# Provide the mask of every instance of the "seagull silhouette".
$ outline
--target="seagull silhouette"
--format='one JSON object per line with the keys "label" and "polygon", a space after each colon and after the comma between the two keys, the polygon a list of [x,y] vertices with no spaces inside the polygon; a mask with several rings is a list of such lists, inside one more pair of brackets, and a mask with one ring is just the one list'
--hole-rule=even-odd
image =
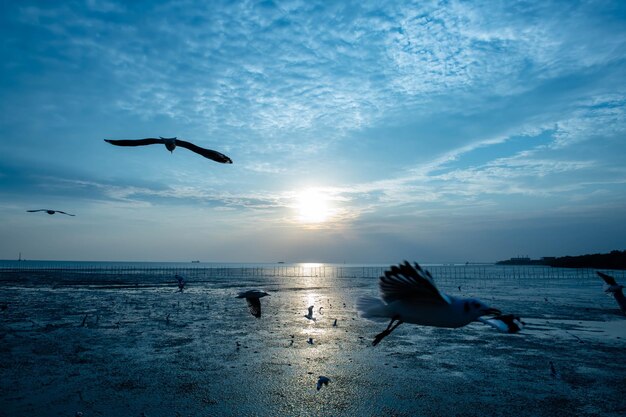
{"label": "seagull silhouette", "polygon": [[417,264],[411,265],[406,261],[398,266],[393,266],[380,277],[379,286],[382,299],[371,297],[361,297],[357,303],[357,307],[362,317],[375,320],[390,318],[390,322],[385,330],[377,335],[372,344],[375,346],[401,324],[405,322],[421,325],[438,327],[455,328],[463,327],[485,315],[501,315],[499,310],[489,307],[482,302],[476,299],[449,296],[439,290],[435,285],[432,275]]}
{"label": "seagull silhouette", "polygon": [[39,209],[35,210],[27,210],[27,212],[46,212],[47,214],[52,215],[56,213],[64,214],[70,216],[75,216],[74,214],[70,214],[59,210],[43,209]]}
{"label": "seagull silhouette", "polygon": [[319,376],[319,378],[317,384],[317,390],[319,391],[322,387],[323,385],[328,386],[329,382],[331,382],[330,378],[329,378],[325,376]]}
{"label": "seagull silhouette", "polygon": [[307,314],[303,316],[309,320],[313,320],[313,321],[317,320],[313,317],[313,310],[314,306],[313,305],[308,307],[308,314]]}
{"label": "seagull silhouette", "polygon": [[605,292],[613,295],[621,309],[622,313],[626,314],[626,298],[623,292],[624,285],[617,284],[615,278],[611,276],[598,271],[597,270],[597,274],[605,281],[606,285]]}
{"label": "seagull silhouette", "polygon": [[244,292],[239,293],[239,295],[235,298],[245,298],[247,302],[250,312],[254,317],[259,318],[261,317],[261,309],[260,298],[266,296],[271,295],[263,291],[257,290],[249,290]]}
{"label": "seagull silhouette", "polygon": [[178,283],[179,292],[181,292],[182,293],[186,284],[186,283],[183,276],[176,274],[175,277],[177,279]]}
{"label": "seagull silhouette", "polygon": [[200,147],[189,142],[176,138],[178,137],[170,138],[166,138],[161,137],[157,138],[133,139],[123,139],[119,140],[103,139],[107,142],[117,146],[140,146],[156,144],[163,144],[172,153],[177,146],[185,148],[214,161],[227,164],[232,164],[232,160],[227,156],[219,152],[212,150]]}

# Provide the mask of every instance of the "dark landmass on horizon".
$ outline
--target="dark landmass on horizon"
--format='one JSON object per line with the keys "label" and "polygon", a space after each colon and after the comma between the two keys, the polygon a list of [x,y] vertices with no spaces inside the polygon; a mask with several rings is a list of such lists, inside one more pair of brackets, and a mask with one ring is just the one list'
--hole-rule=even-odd
{"label": "dark landmass on horizon", "polygon": [[531,259],[527,257],[522,257],[512,258],[508,260],[495,262],[498,265],[540,265],[565,268],[586,268],[605,269],[626,270],[626,251],[613,250],[609,253],[603,254],[589,254],[577,256],[551,257],[543,257],[540,259]]}

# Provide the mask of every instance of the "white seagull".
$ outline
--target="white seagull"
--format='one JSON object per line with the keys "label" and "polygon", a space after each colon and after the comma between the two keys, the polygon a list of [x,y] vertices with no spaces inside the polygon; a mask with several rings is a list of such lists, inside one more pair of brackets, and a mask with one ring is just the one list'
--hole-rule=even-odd
{"label": "white seagull", "polygon": [[385,271],[385,275],[380,277],[379,286],[382,299],[371,297],[361,297],[357,302],[357,307],[362,317],[375,320],[386,319],[392,319],[385,330],[376,336],[372,344],[376,345],[396,328],[404,322],[428,326],[452,328],[462,327],[486,315],[501,315],[500,311],[486,305],[479,300],[472,298],[465,298],[449,296],[438,290],[430,273],[422,269],[416,262],[413,267],[406,261],[398,266],[392,266],[390,270]]}
{"label": "white seagull", "polygon": [[257,290],[250,290],[239,293],[236,298],[245,298],[247,302],[250,312],[254,317],[259,318],[261,317],[261,307],[260,298],[271,295],[263,291]]}
{"label": "white seagull", "polygon": [[313,320],[313,321],[317,320],[313,317],[313,310],[314,306],[313,305],[308,307],[308,314],[307,314],[303,316],[309,320]]}
{"label": "white seagull", "polygon": [[113,140],[107,139],[103,139],[107,142],[117,146],[140,146],[156,144],[163,144],[169,151],[173,153],[174,149],[178,146],[185,148],[214,161],[227,164],[232,164],[232,160],[227,156],[214,150],[203,148],[189,142],[176,138],[178,137],[168,138],[158,137],[160,138],[130,139]]}
{"label": "white seagull", "polygon": [[50,215],[52,215],[56,213],[64,214],[70,216],[75,216],[74,214],[70,214],[59,210],[43,209],[39,209],[35,210],[27,210],[27,212],[45,212]]}
{"label": "white seagull", "polygon": [[605,292],[613,295],[617,302],[622,312],[622,313],[626,314],[626,298],[623,292],[624,285],[617,284],[617,283],[614,277],[608,275],[598,271],[597,274],[605,281],[606,285]]}

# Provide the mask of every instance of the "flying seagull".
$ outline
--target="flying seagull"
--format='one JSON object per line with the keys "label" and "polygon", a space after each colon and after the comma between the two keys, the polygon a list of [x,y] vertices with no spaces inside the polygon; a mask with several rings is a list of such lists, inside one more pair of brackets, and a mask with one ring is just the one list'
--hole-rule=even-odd
{"label": "flying seagull", "polygon": [[422,268],[416,263],[412,266],[406,261],[398,266],[393,266],[380,277],[379,286],[382,299],[371,297],[361,297],[357,302],[357,307],[362,317],[375,320],[386,319],[392,319],[385,330],[376,336],[372,344],[375,346],[401,324],[405,322],[421,325],[438,327],[455,328],[462,327],[486,315],[501,315],[499,310],[489,307],[477,299],[456,297],[450,296],[438,290],[430,273]]}
{"label": "flying seagull", "polygon": [[186,284],[186,283],[183,276],[176,274],[175,277],[177,279],[178,283],[179,292],[181,292],[182,293]]}
{"label": "flying seagull", "polygon": [[27,212],[45,212],[50,215],[52,215],[56,213],[64,214],[70,216],[76,216],[59,210],[43,209],[38,209],[36,210],[27,210]]}
{"label": "flying seagull", "polygon": [[307,314],[303,316],[309,320],[313,320],[313,321],[317,320],[313,317],[313,310],[314,306],[313,305],[308,307],[308,314]]}
{"label": "flying seagull", "polygon": [[622,313],[626,314],[626,298],[623,292],[624,285],[617,284],[617,283],[614,277],[608,275],[598,271],[597,274],[605,281],[606,285],[605,292],[608,293],[612,293],[617,302],[621,309]]}
{"label": "flying seagull", "polygon": [[254,317],[259,318],[261,317],[261,309],[260,298],[266,296],[271,295],[263,291],[257,290],[250,290],[243,292],[239,293],[236,298],[245,298],[247,302],[250,312]]}
{"label": "flying seagull", "polygon": [[317,384],[317,389],[318,391],[321,389],[323,385],[328,386],[329,382],[331,382],[330,378],[329,378],[325,376],[319,376],[319,378]]}
{"label": "flying seagull", "polygon": [[232,160],[227,156],[219,152],[212,150],[200,147],[189,142],[176,138],[178,137],[168,138],[158,137],[160,138],[131,139],[113,140],[105,139],[106,142],[119,146],[140,146],[156,144],[163,144],[172,153],[177,146],[185,148],[219,163],[232,164]]}

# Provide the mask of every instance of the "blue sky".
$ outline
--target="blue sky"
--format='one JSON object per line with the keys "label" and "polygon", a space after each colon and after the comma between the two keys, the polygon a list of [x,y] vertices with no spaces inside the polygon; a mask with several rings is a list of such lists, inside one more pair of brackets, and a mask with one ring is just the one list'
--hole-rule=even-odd
{"label": "blue sky", "polygon": [[[326,2],[322,1],[167,2],[88,0],[59,2],[2,2],[0,13],[2,51],[0,93],[0,258],[15,259],[20,251],[28,259],[274,262],[395,262],[406,259],[424,262],[493,261],[518,255],[555,256],[603,252],[626,247],[626,3],[618,1],[577,2],[513,1]],[[103,138],[139,138],[175,135],[232,157],[233,165],[220,165],[180,148],[171,154],[161,145],[124,149],[104,143]],[[75,213],[76,217],[25,213],[31,208],[52,208]]]}

